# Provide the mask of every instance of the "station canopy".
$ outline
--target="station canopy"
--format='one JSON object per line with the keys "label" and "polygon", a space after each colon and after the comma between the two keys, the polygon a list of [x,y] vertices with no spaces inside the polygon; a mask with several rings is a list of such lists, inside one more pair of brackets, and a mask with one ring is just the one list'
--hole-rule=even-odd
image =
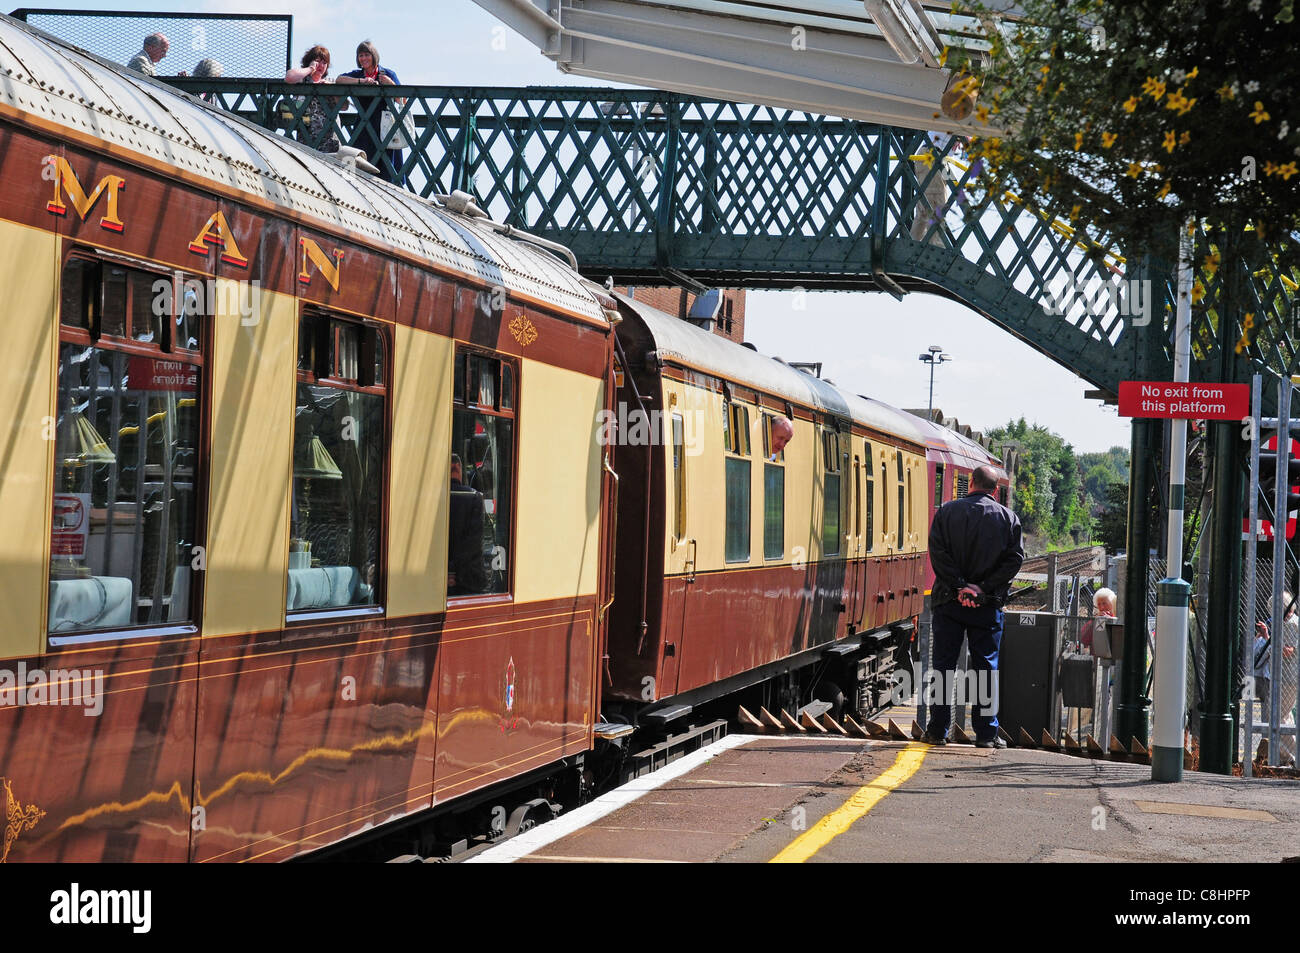
{"label": "station canopy", "polygon": [[[943,114],[939,104],[952,75],[940,65],[943,47],[959,44],[976,51],[993,24],[951,14],[949,3],[923,3],[919,0],[803,0],[799,2],[747,2],[743,0],[475,0],[479,5],[526,38],[565,73],[713,98],[768,105],[903,127],[970,134],[982,131],[973,116],[960,121]],[[1004,16],[1015,20],[1019,10],[1008,2]]]}

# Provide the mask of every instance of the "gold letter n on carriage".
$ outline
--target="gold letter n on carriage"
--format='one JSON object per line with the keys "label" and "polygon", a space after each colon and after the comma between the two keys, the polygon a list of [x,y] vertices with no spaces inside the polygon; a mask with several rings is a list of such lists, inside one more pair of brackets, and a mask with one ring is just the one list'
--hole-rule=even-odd
{"label": "gold letter n on carriage", "polygon": [[328,257],[314,240],[303,237],[299,241],[302,249],[301,268],[298,279],[304,286],[310,283],[309,263],[317,269],[334,291],[338,292],[342,259],[344,254],[340,248],[335,250]]}

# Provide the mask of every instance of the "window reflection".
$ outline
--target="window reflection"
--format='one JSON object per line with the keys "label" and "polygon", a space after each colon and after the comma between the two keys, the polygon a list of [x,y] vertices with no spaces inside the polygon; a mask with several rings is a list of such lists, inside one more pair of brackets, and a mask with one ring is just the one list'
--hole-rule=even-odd
{"label": "window reflection", "polygon": [[383,349],[375,329],[318,315],[307,315],[301,322],[293,455],[293,502],[286,603],[288,611],[315,611],[374,605],[378,600],[384,452],[385,400],[382,381],[362,385],[355,377],[364,369],[383,367],[379,359],[367,366],[360,361],[363,345]]}
{"label": "window reflection", "polygon": [[[169,303],[155,315],[151,302],[156,274],[73,258],[64,269],[62,279],[61,343],[59,348],[48,628],[50,636],[65,636],[86,631],[192,621],[191,590],[195,575],[199,409],[201,358],[197,353],[177,359],[160,351],[162,320],[171,320]],[[104,333],[135,344],[135,353],[128,353],[106,336],[93,342],[88,331],[101,320]]]}
{"label": "window reflection", "polygon": [[493,356],[465,353],[457,355],[456,368],[470,376],[467,387],[462,376],[455,389],[451,460],[448,595],[459,596],[507,593],[510,588],[511,538],[515,449],[514,390],[515,374],[512,366]]}

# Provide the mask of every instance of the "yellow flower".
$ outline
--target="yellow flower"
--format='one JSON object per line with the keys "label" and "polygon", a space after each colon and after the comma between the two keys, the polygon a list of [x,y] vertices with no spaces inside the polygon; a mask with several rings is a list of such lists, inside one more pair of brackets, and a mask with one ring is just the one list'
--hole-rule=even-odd
{"label": "yellow flower", "polygon": [[1075,137],[1075,143],[1074,147],[1076,151],[1080,150],[1082,146],[1083,138],[1083,132],[1076,132]]}
{"label": "yellow flower", "polygon": [[1171,181],[1167,180],[1157,194],[1157,198],[1164,198],[1169,193],[1171,185]]}
{"label": "yellow flower", "polygon": [[1144,83],[1143,88],[1143,92],[1151,96],[1157,103],[1164,95],[1167,87],[1164,81],[1158,80],[1153,77],[1148,77]]}
{"label": "yellow flower", "polygon": [[1270,115],[1264,109],[1262,101],[1256,101],[1254,105],[1254,111],[1249,114],[1254,119],[1256,124],[1259,124],[1270,119]]}
{"label": "yellow flower", "polygon": [[987,123],[989,116],[989,109],[986,105],[981,105],[976,108],[977,117],[981,123]]}
{"label": "yellow flower", "polygon": [[1184,131],[1180,136],[1178,140],[1178,145],[1186,145],[1190,140],[1190,131]]}
{"label": "yellow flower", "polygon": [[1196,77],[1199,73],[1199,67],[1194,67],[1186,76],[1187,79],[1191,79]]}
{"label": "yellow flower", "polygon": [[1104,148],[1110,148],[1117,140],[1117,135],[1109,132],[1104,132],[1102,135],[1102,144]]}
{"label": "yellow flower", "polygon": [[1217,251],[1205,256],[1203,263],[1203,269],[1211,278],[1216,273],[1220,263],[1220,255]]}
{"label": "yellow flower", "polygon": [[1128,165],[1127,175],[1136,179],[1142,171],[1142,167],[1139,163],[1133,162]]}
{"label": "yellow flower", "polygon": [[1045,76],[1050,72],[1050,65],[1043,65],[1040,69],[1040,73]]}
{"label": "yellow flower", "polygon": [[1139,101],[1136,96],[1130,96],[1123,104],[1123,108],[1130,114],[1134,112],[1137,106]]}
{"label": "yellow flower", "polygon": [[1278,166],[1274,164],[1271,160],[1266,160],[1263,166],[1262,170],[1265,175],[1270,176],[1274,175],[1278,171]]}
{"label": "yellow flower", "polygon": [[1230,84],[1226,83],[1216,91],[1221,100],[1227,101],[1235,98],[1235,95]]}
{"label": "yellow flower", "polygon": [[1198,281],[1194,285],[1191,294],[1193,304],[1199,303],[1205,296],[1206,291],[1202,283]]}
{"label": "yellow flower", "polygon": [[1174,132],[1170,129],[1165,135],[1162,145],[1171,154],[1177,143],[1177,139]]}
{"label": "yellow flower", "polygon": [[1285,181],[1289,181],[1290,177],[1300,172],[1297,168],[1297,162],[1293,160],[1287,164],[1283,165],[1278,168],[1278,173]]}
{"label": "yellow flower", "polygon": [[1166,101],[1166,108],[1172,110],[1178,110],[1182,108],[1187,99],[1183,94],[1183,90],[1181,86],[1175,91],[1170,93]]}
{"label": "yellow flower", "polygon": [[1240,354],[1251,342],[1249,332],[1254,326],[1253,313],[1246,313],[1243,318],[1243,332],[1235,347],[1236,353]]}

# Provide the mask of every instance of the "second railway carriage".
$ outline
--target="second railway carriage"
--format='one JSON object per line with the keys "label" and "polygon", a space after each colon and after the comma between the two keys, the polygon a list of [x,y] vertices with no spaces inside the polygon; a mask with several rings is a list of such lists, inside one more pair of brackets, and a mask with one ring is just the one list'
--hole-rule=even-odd
{"label": "second railway carriage", "polygon": [[[911,637],[915,617],[922,609],[928,515],[925,432],[921,420],[883,404],[854,397],[823,381],[629,299],[619,298],[625,320],[619,327],[619,413],[652,420],[648,438],[619,441],[618,563],[609,639],[610,671],[606,707],[658,722],[684,717],[700,702],[777,677],[770,704],[795,708],[826,672],[815,663],[834,658],[828,686],[844,692],[852,707],[869,707],[885,688],[884,678]],[[794,436],[781,452],[771,451],[772,421],[780,415],[794,422]]]}

